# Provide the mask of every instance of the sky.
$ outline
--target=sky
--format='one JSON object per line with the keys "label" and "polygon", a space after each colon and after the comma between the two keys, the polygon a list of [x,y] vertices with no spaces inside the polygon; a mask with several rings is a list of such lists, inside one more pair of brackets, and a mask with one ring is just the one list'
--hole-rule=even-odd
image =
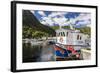
{"label": "sky", "polygon": [[85,27],[86,26],[90,27],[91,21],[91,14],[89,13],[76,12],[72,12],[58,11],[49,11],[35,10],[31,10],[32,14],[38,19],[41,24],[49,26],[59,26],[57,25],[62,26],[69,26],[71,24],[73,27],[78,28]]}

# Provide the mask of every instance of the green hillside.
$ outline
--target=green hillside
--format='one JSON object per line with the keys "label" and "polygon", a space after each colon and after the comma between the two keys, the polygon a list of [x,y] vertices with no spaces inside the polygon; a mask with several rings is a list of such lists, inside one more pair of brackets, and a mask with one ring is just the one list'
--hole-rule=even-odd
{"label": "green hillside", "polygon": [[91,28],[89,27],[85,27],[81,28],[77,28],[75,29],[80,30],[81,33],[88,34],[90,37],[91,35]]}
{"label": "green hillside", "polygon": [[[89,27],[84,27],[80,28],[75,28],[76,30],[80,30],[81,33],[88,34],[90,37],[91,33],[91,28]],[[59,26],[52,26],[51,28],[55,30],[59,29]],[[70,26],[62,26],[62,28],[66,29],[70,29]]]}
{"label": "green hillside", "polygon": [[23,38],[41,38],[43,36],[55,36],[55,30],[51,28],[48,26],[41,24],[32,13],[28,10],[23,10]]}

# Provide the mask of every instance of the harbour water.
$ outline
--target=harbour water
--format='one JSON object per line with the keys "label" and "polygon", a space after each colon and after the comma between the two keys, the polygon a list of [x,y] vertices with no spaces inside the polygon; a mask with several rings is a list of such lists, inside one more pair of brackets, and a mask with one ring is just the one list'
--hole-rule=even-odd
{"label": "harbour water", "polygon": [[[23,62],[43,62],[47,61],[45,62],[50,61],[55,61],[55,51],[53,47],[55,45],[51,44],[50,44],[45,41],[29,42],[30,41],[27,42],[23,41]],[[43,44],[43,42],[44,42],[44,43]]]}
{"label": "harbour water", "polygon": [[[60,60],[62,61],[69,60],[83,60],[83,55],[85,54],[82,54],[84,51],[81,52],[81,49],[89,49],[90,51],[89,47],[90,48],[89,46],[73,46],[74,50],[78,52],[77,53],[81,56],[78,58],[76,57],[76,53],[75,55],[71,53],[70,52],[70,56],[68,57],[63,58],[58,60],[57,58],[58,58],[56,54],[56,52],[55,47],[57,43],[54,43],[54,41],[52,42],[49,41],[51,40],[40,40],[42,41],[38,40],[39,41],[35,40],[30,40],[26,39],[28,40],[23,40],[23,61],[24,63],[31,62],[42,62],[55,61],[59,60],[58,61]],[[88,54],[89,56],[86,58],[90,57],[90,54],[89,52]],[[63,49],[68,49],[66,48],[62,47],[64,48]],[[63,48],[59,48],[61,49]]]}

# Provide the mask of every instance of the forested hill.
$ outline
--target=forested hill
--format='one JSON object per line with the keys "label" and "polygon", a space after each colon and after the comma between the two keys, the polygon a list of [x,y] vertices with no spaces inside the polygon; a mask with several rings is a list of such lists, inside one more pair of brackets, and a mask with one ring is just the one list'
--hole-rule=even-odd
{"label": "forested hill", "polygon": [[[75,28],[76,30],[80,30],[80,32],[88,35],[91,36],[91,28],[89,27],[82,27],[80,28]],[[51,28],[55,30],[59,29],[59,26],[52,26]],[[66,29],[70,29],[70,26],[62,26],[62,28]]]}
{"label": "forested hill", "polygon": [[[23,10],[23,36],[26,37],[30,37],[31,38],[33,33],[34,36],[34,33],[38,31],[39,32],[39,31],[42,32],[42,36],[44,32],[45,34],[55,36],[55,32],[56,33],[54,29],[53,29],[48,26],[41,24],[32,13],[28,10]],[[40,34],[41,33],[39,33],[39,34]]]}

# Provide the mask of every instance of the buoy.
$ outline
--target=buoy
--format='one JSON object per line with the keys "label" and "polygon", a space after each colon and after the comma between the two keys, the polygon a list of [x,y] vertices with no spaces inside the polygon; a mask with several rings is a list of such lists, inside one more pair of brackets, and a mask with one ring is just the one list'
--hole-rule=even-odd
{"label": "buoy", "polygon": [[60,42],[63,42],[63,38],[61,36],[60,38]]}

